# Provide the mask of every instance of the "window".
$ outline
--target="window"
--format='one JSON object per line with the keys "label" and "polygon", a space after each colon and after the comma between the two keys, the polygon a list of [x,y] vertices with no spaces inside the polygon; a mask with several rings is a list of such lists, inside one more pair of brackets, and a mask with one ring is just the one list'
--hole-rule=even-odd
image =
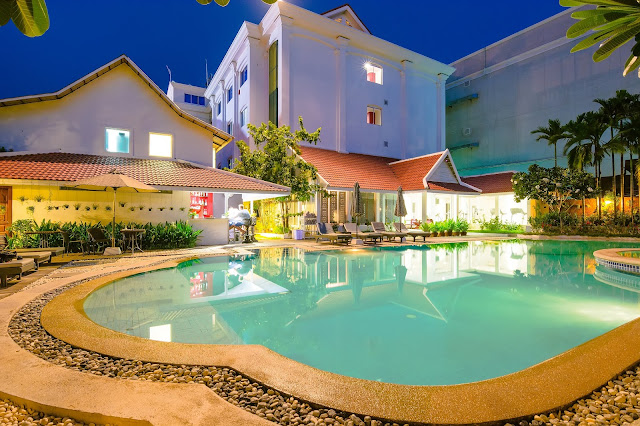
{"label": "window", "polygon": [[233,86],[230,86],[227,91],[227,102],[230,102],[233,98]]}
{"label": "window", "polygon": [[382,68],[367,62],[364,67],[366,71],[367,81],[383,85],[382,84]]}
{"label": "window", "polygon": [[248,108],[246,107],[241,111],[240,116],[240,125],[241,127],[245,127],[247,123]]}
{"label": "window", "polygon": [[184,101],[185,103],[189,103],[197,105],[202,105],[203,107],[206,103],[205,97],[195,95],[187,94],[185,93],[184,97]]}
{"label": "window", "polygon": [[248,68],[246,65],[242,70],[240,74],[240,86],[243,86],[244,84],[248,79]]}
{"label": "window", "polygon": [[227,163],[227,168],[231,169],[233,165],[233,158],[231,155],[229,158],[228,156]]}
{"label": "window", "polygon": [[278,41],[276,41],[269,47],[269,63],[268,67],[269,91],[269,121],[278,127],[278,53]]}
{"label": "window", "polygon": [[166,157],[170,158],[173,156],[172,151],[172,135],[168,134],[149,133],[149,155],[159,157]]}
{"label": "window", "polygon": [[227,132],[229,135],[233,135],[233,124],[231,121],[227,123]]}
{"label": "window", "polygon": [[222,104],[221,106],[222,102],[220,99],[216,104],[217,114],[218,116],[222,114],[221,113],[222,109],[221,110]]}
{"label": "window", "polygon": [[126,130],[119,129],[107,128],[105,134],[105,148],[107,152],[118,153],[130,153],[130,131]]}
{"label": "window", "polygon": [[367,124],[381,125],[381,109],[377,107],[372,106],[368,106],[367,109]]}

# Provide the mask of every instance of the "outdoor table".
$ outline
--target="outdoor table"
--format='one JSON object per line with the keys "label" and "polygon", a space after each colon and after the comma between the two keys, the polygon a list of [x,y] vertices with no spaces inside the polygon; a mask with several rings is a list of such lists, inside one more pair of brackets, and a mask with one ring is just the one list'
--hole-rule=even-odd
{"label": "outdoor table", "polygon": [[127,250],[127,246],[129,246],[128,249],[130,249],[132,254],[137,250],[143,252],[138,243],[138,239],[146,232],[144,229],[121,229],[121,233],[123,234],[125,242],[125,251]]}
{"label": "outdoor table", "polygon": [[42,248],[48,248],[49,246],[49,236],[51,235],[60,233],[60,231],[28,231],[30,232],[25,232],[25,235],[36,235],[40,236],[39,241],[39,247]]}

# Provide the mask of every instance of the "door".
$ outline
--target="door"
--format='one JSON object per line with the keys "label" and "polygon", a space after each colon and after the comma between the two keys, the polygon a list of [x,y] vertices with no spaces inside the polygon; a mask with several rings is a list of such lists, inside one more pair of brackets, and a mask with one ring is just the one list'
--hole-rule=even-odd
{"label": "door", "polygon": [[12,187],[0,187],[0,235],[6,234],[7,229],[11,224],[12,200]]}

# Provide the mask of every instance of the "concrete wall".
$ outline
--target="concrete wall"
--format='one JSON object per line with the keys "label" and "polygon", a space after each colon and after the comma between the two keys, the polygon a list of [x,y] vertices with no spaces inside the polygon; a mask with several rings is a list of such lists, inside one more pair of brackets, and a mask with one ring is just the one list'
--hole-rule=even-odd
{"label": "concrete wall", "polygon": [[[458,69],[450,78],[446,94],[448,102],[476,93],[479,99],[461,103],[446,109],[447,146],[451,151],[460,175],[469,175],[510,170],[526,170],[530,164],[536,163],[546,167],[553,166],[553,147],[543,142],[536,142],[530,132],[540,126],[548,126],[548,120],[558,118],[564,123],[581,113],[599,108],[593,99],[614,97],[616,90],[625,89],[632,93],[640,93],[640,81],[635,74],[623,78],[622,71],[631,47],[625,46],[603,62],[594,63],[592,59],[593,49],[572,54],[570,50],[577,41],[564,38],[565,30],[574,22],[569,13],[564,12],[544,22],[451,64]],[[459,146],[479,141],[479,148],[454,149]],[[566,160],[562,155],[562,141],[558,146],[559,164],[565,166]],[[606,158],[602,167],[605,173],[610,173],[610,162]],[[471,135],[465,136],[463,130],[471,128]]]}
{"label": "concrete wall", "polygon": [[180,117],[126,65],[121,65],[59,100],[30,103],[22,105],[0,107],[0,145],[19,151],[51,151],[122,156],[127,154],[109,154],[105,148],[105,131],[107,127],[131,131],[129,156],[149,159],[149,132],[173,134],[173,157],[209,166],[213,163],[212,133]]}

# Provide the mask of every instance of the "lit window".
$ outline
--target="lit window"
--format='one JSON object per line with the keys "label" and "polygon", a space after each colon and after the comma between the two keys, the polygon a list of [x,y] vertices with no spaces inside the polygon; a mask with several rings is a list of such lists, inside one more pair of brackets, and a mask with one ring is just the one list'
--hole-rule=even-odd
{"label": "lit window", "polygon": [[218,101],[216,105],[217,105],[217,113],[218,117],[220,115],[222,110],[221,111],[221,107],[222,101],[220,101],[222,100]]}
{"label": "lit window", "polygon": [[129,153],[130,139],[130,132],[127,130],[107,128],[105,134],[105,147],[107,152],[118,153]]}
{"label": "lit window", "polygon": [[244,85],[244,84],[248,79],[248,68],[245,66],[241,72],[240,75],[240,86]]}
{"label": "lit window", "polygon": [[230,102],[233,98],[233,86],[231,86],[227,91],[227,102]]}
{"label": "lit window", "polygon": [[233,157],[229,156],[231,157],[228,157],[227,162],[227,168],[231,169],[233,164]]}
{"label": "lit window", "polygon": [[377,107],[369,106],[367,108],[367,124],[381,125],[381,109]]}
{"label": "lit window", "polygon": [[149,155],[159,157],[165,157],[172,158],[172,135],[168,134],[149,133]]}
{"label": "lit window", "polygon": [[228,122],[227,125],[227,132],[229,135],[233,135],[233,124],[232,122]]}
{"label": "lit window", "polygon": [[379,67],[368,62],[364,65],[366,72],[367,77],[367,81],[379,84],[382,84],[382,68]]}
{"label": "lit window", "polygon": [[245,127],[247,123],[247,120],[248,108],[246,107],[241,111],[240,116],[240,125],[241,127]]}

